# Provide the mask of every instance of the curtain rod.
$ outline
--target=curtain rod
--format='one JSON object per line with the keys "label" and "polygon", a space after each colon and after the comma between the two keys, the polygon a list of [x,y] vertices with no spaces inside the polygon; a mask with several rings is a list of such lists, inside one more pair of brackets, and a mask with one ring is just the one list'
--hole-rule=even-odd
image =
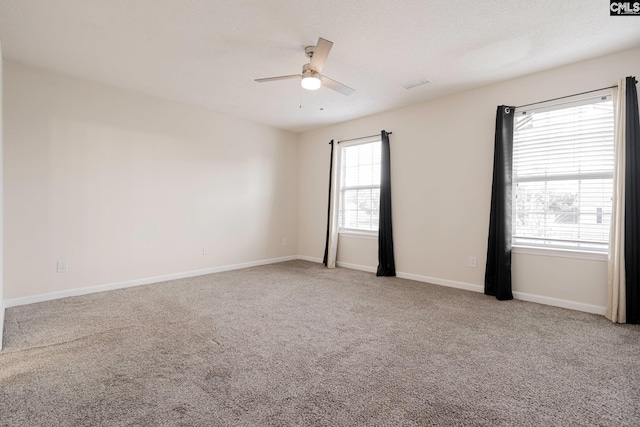
{"label": "curtain rod", "polygon": [[[366,136],[354,138],[343,140],[337,141],[337,143],[352,141],[357,140],[374,137],[381,135],[379,134],[376,134],[372,135]],[[390,135],[393,133],[391,132],[387,132],[388,135]]]}
{"label": "curtain rod", "polygon": [[619,86],[615,85],[614,86],[606,87],[598,89],[588,91],[574,94],[560,97],[538,102],[523,105],[515,107],[517,109],[530,106],[544,103],[558,100],[568,98],[585,94],[587,94],[604,90],[609,89],[616,88]]}

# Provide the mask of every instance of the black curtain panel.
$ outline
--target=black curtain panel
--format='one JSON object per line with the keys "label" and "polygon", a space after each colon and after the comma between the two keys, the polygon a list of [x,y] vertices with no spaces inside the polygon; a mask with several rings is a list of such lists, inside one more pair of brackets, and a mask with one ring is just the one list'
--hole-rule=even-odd
{"label": "black curtain panel", "polygon": [[511,264],[512,214],[512,165],[513,143],[514,113],[515,107],[505,106],[497,107],[492,192],[488,244],[485,277],[485,294],[494,296],[499,300],[513,300],[512,291]]}
{"label": "black curtain panel", "polygon": [[381,174],[379,218],[378,251],[379,264],[377,270],[376,276],[396,276],[395,267],[393,242],[392,223],[391,188],[390,167],[390,151],[389,136],[387,132],[382,129],[381,136]]}
{"label": "black curtain panel", "polygon": [[625,196],[625,260],[626,282],[626,323],[640,324],[640,250],[639,246],[640,238],[640,202],[639,198],[640,186],[640,130],[638,100],[635,77],[627,77],[626,81],[625,152],[626,157]]}
{"label": "black curtain panel", "polygon": [[324,255],[323,260],[323,264],[327,267],[328,253],[329,246],[330,226],[331,209],[332,187],[332,172],[333,162],[334,144],[334,140],[331,140],[330,144],[331,146],[330,160],[329,177],[328,202],[327,224],[326,239]]}

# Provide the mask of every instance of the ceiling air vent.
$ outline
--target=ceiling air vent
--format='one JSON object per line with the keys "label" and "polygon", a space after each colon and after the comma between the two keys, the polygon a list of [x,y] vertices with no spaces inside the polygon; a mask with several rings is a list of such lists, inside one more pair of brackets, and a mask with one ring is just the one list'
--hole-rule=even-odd
{"label": "ceiling air vent", "polygon": [[401,86],[406,89],[411,89],[415,87],[423,85],[429,83],[429,80],[425,79],[427,78],[423,78],[421,79],[415,80],[404,84],[404,85]]}

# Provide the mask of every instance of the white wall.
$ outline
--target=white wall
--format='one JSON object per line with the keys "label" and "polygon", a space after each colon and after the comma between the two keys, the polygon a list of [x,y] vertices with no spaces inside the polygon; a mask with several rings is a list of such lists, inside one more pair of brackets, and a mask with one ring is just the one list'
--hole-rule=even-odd
{"label": "white wall", "polygon": [[[640,74],[640,48],[630,50],[504,82],[301,134],[299,152],[299,250],[302,257],[321,258],[324,248],[330,141],[373,134],[383,129],[390,131],[394,238],[397,271],[403,276],[481,291],[483,287],[489,216],[496,107],[501,104],[521,105],[613,85],[622,77]],[[551,257],[526,254],[513,254],[513,287],[517,297],[602,313],[606,302],[607,273],[605,261]],[[346,237],[340,237],[337,262],[371,269],[377,266],[377,241]],[[477,256],[478,268],[466,267],[470,255]]]}
{"label": "white wall", "polygon": [[[297,135],[273,128],[137,93],[105,86],[6,61],[4,65],[5,137],[5,226],[4,279],[6,300],[15,299],[232,265],[297,256]],[[56,273],[56,260],[69,260],[69,273]],[[282,243],[283,238],[289,239],[286,248]]]}
{"label": "white wall", "polygon": [[0,44],[0,351],[3,346],[4,314],[5,316],[4,297],[3,264],[3,256],[4,252],[3,245],[3,191],[4,187],[3,180],[4,173],[3,172],[3,103],[2,99],[3,87],[3,69],[2,48]]}
{"label": "white wall", "polygon": [[[117,89],[10,62],[4,62],[4,298],[13,302],[36,296],[162,276],[288,257],[321,258],[325,244],[329,141],[372,134],[384,129],[391,131],[396,265],[399,275],[477,290],[482,290],[489,211],[495,111],[497,104],[519,105],[615,84],[620,77],[640,74],[640,49],[635,49],[305,133],[300,136],[258,124],[129,91]],[[587,309],[600,308],[606,304],[606,262],[514,253],[514,290],[519,297]],[[377,264],[377,241],[369,239],[341,238],[337,261],[374,270]],[[56,260],[69,260],[69,273],[55,273]],[[465,266],[469,255],[478,256],[478,269]]]}

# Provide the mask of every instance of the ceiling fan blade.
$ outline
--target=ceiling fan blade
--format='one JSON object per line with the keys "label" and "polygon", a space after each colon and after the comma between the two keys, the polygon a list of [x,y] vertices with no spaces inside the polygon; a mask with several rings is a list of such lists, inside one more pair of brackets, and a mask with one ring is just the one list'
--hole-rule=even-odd
{"label": "ceiling fan blade", "polygon": [[301,78],[301,74],[297,74],[295,75],[290,75],[273,77],[265,78],[255,79],[256,82],[261,82],[259,83],[274,81],[291,79],[296,78]]}
{"label": "ceiling fan blade", "polygon": [[321,76],[322,85],[328,88],[348,96],[356,90],[343,84],[329,78],[325,76]]}
{"label": "ceiling fan blade", "polygon": [[309,69],[320,73],[324,65],[328,55],[332,47],[333,42],[327,40],[320,37],[317,44],[315,48],[310,62]]}

